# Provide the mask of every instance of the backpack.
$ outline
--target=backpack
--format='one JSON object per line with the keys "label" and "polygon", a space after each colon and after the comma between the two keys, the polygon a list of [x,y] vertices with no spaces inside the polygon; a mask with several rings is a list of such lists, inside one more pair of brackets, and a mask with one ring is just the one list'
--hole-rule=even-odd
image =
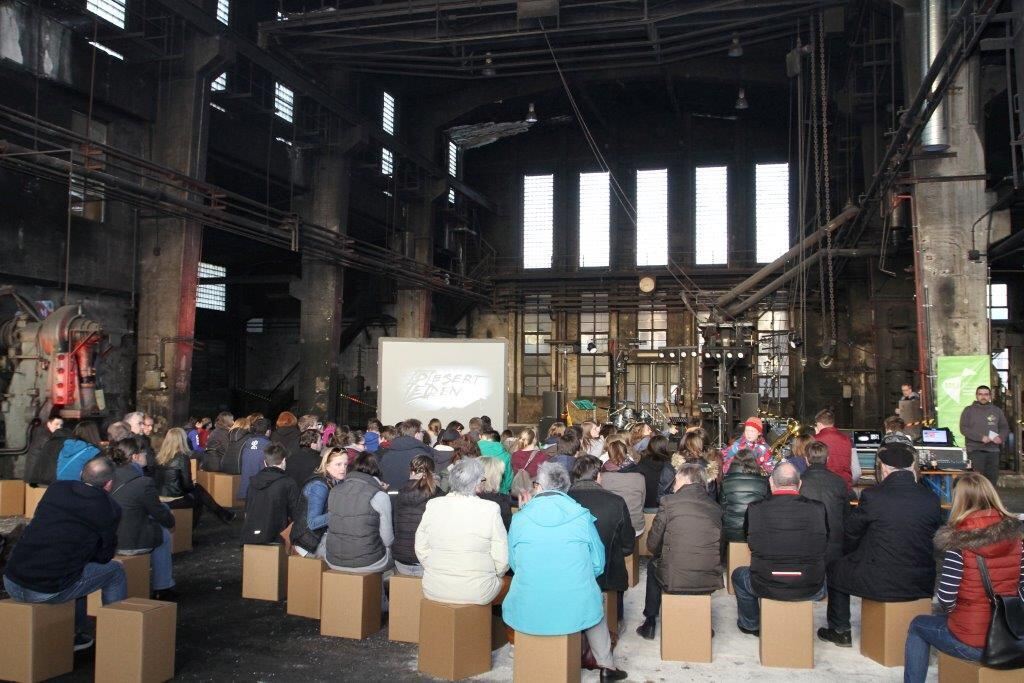
{"label": "backpack", "polygon": [[251,435],[247,434],[236,440],[229,442],[225,450],[225,453],[221,460],[221,466],[219,471],[230,474],[241,474],[242,450],[248,442]]}
{"label": "backpack", "polygon": [[531,493],[533,481],[527,470],[530,465],[540,450],[535,450],[530,456],[523,468],[517,471],[511,483],[510,494],[516,500],[521,493]]}

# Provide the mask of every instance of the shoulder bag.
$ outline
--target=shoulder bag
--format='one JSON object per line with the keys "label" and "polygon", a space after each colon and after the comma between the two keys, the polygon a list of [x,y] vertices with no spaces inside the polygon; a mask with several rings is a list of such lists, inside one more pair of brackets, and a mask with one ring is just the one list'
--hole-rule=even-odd
{"label": "shoulder bag", "polygon": [[1024,601],[1016,594],[1005,596],[996,594],[991,583],[985,560],[980,555],[975,555],[986,592],[992,604],[992,613],[985,646],[980,660],[982,665],[994,669],[1015,669],[1024,667]]}

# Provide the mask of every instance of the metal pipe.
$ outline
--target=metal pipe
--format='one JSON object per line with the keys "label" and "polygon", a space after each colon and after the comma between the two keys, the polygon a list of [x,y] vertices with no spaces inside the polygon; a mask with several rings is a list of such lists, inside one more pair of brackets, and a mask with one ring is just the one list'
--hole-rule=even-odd
{"label": "metal pipe", "polygon": [[[922,79],[928,72],[929,66],[935,61],[947,30],[946,0],[921,0],[921,63]],[[940,102],[936,107],[924,127],[921,136],[921,145],[922,151],[931,153],[942,152],[949,148],[948,134],[945,123],[945,105]]]}

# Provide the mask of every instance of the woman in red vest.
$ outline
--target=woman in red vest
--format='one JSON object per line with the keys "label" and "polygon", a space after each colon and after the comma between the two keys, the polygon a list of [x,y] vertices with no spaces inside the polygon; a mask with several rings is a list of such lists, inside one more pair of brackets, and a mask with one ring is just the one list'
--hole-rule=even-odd
{"label": "woman in red vest", "polygon": [[983,558],[995,592],[1001,595],[1024,594],[1024,560],[1022,556],[1022,529],[1020,521],[1004,507],[993,485],[979,473],[966,473],[957,480],[948,523],[935,536],[935,549],[943,552],[942,569],[937,583],[936,598],[947,615],[918,616],[910,623],[905,648],[905,683],[925,682],[931,647],[950,655],[971,661],[979,661],[986,641],[992,609],[979,570],[978,559]]}

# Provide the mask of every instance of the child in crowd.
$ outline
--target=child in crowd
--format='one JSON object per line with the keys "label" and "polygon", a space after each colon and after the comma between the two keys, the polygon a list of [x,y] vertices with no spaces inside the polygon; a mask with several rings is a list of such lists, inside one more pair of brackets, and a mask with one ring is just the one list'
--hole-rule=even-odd
{"label": "child in crowd", "polygon": [[299,490],[294,480],[285,473],[287,451],[278,444],[269,444],[264,451],[264,468],[252,476],[246,498],[246,517],[242,532],[242,544],[272,544],[278,541],[282,532],[291,524],[295,517]]}

